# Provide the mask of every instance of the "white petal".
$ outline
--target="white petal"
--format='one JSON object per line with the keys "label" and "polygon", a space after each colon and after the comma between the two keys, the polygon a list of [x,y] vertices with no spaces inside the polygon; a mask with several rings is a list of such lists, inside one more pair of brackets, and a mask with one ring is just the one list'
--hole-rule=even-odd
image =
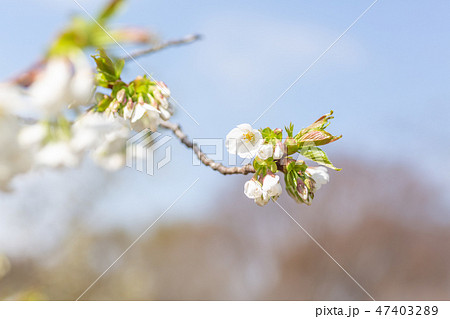
{"label": "white petal", "polygon": [[42,142],[45,137],[47,133],[47,131],[44,125],[40,124],[36,124],[28,126],[27,126],[23,128],[20,132],[18,136],[18,139],[19,143],[23,146],[29,146],[36,145]]}
{"label": "white petal", "polygon": [[227,134],[226,139],[226,147],[229,153],[232,154],[236,154],[237,152],[238,143],[240,143],[242,136],[242,130],[238,128],[234,128]]}
{"label": "white petal", "polygon": [[146,111],[146,110],[141,104],[137,103],[135,106],[131,121],[133,123],[137,121],[142,118],[142,117]]}
{"label": "white petal", "polygon": [[71,93],[74,99],[74,103],[79,105],[88,104],[93,92],[94,88],[94,76],[90,68],[84,68],[76,72],[71,82],[70,90],[71,88]]}
{"label": "white petal", "polygon": [[271,176],[273,175],[266,175],[263,182],[263,192],[267,193],[268,196],[274,198],[272,199],[276,199],[281,195],[282,191],[282,190],[281,186],[279,182],[279,176],[277,175]]}
{"label": "white petal", "polygon": [[273,146],[269,144],[265,144],[261,146],[258,151],[258,157],[263,160],[265,160],[271,157],[272,157],[273,153]]}
{"label": "white petal", "polygon": [[250,131],[251,133],[252,129],[251,125],[247,123],[244,123],[236,126],[243,131],[249,132],[247,131]]}
{"label": "white petal", "polygon": [[244,133],[240,128],[234,128],[227,134],[226,139],[228,139],[241,140]]}
{"label": "white petal", "polygon": [[274,159],[278,159],[282,158],[282,157],[284,154],[282,146],[280,146],[280,143],[277,143],[277,144],[274,151],[273,156]]}
{"label": "white petal", "polygon": [[32,99],[32,103],[42,110],[47,114],[54,115],[66,108],[71,101],[70,83],[72,75],[71,63],[66,58],[52,58],[47,61],[44,69],[30,87],[28,91]]}
{"label": "white petal", "polygon": [[267,196],[260,196],[257,198],[255,198],[255,202],[258,206],[262,206],[266,205],[269,201],[269,197]]}
{"label": "white petal", "polygon": [[312,177],[316,183],[316,190],[320,189],[322,185],[323,185],[329,182],[329,175],[326,168],[322,166],[318,167],[309,167],[306,169],[306,173]]}
{"label": "white petal", "polygon": [[262,196],[263,193],[262,188],[260,183],[252,179],[253,180],[247,181],[244,185],[244,193],[248,198],[253,199],[257,198]]}
{"label": "white petal", "polygon": [[123,115],[124,119],[131,119],[133,112],[133,108],[131,108],[127,106],[125,106],[123,110]]}
{"label": "white petal", "polygon": [[157,109],[157,108],[147,103],[143,103],[145,104],[142,104],[142,107],[146,110],[150,112],[162,113]]}
{"label": "white petal", "polygon": [[256,155],[259,148],[259,145],[255,146],[248,142],[243,142],[245,143],[240,142],[242,143],[238,143],[237,148],[237,154],[242,158],[252,158]]}
{"label": "white petal", "polygon": [[50,143],[45,146],[37,153],[36,157],[36,161],[38,165],[53,167],[73,167],[79,163],[80,158],[76,156],[70,147],[68,143],[62,142],[56,142],[54,143]]}

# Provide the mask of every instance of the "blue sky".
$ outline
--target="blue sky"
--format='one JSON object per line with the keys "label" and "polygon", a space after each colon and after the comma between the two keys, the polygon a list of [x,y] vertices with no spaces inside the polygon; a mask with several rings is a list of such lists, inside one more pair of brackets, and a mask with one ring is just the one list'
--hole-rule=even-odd
{"label": "blue sky", "polygon": [[[450,157],[448,117],[450,102],[450,62],[449,21],[450,1],[392,1],[380,0],[319,62],[256,123],[257,127],[282,127],[292,121],[299,129],[333,108],[336,117],[329,128],[332,133],[343,134],[344,139],[325,148],[331,159],[339,154],[377,161],[401,163],[424,173],[446,195],[450,189],[450,170],[446,167]],[[162,39],[178,38],[190,33],[201,33],[205,39],[189,46],[171,49],[138,60],[155,77],[167,83],[177,101],[199,122],[198,126],[179,108],[173,119],[181,123],[190,137],[223,137],[237,124],[254,121],[373,1],[222,1],[135,1],[130,2],[112,24],[147,26],[159,34]],[[172,144],[173,161],[152,178],[128,168],[117,174],[93,207],[102,216],[122,221],[134,211],[133,221],[150,220],[155,215],[147,213],[151,206],[157,215],[199,176],[199,181],[177,205],[188,210],[204,211],[214,203],[210,201],[229,184],[235,187],[237,179],[243,183],[248,177],[240,176],[224,177],[204,167],[191,167],[191,153],[174,140]],[[45,49],[59,28],[64,26],[69,15],[82,11],[72,0],[57,1],[3,0],[2,5],[0,37],[3,48],[0,63],[0,77],[5,79],[33,63]],[[47,191],[64,189],[74,197],[75,191],[64,185],[63,176],[59,181],[45,178]],[[103,1],[79,1],[93,14]],[[131,78],[143,72],[130,61],[126,71]],[[58,200],[64,202],[69,195],[57,199],[50,196],[45,202],[50,208]],[[6,199],[12,210],[17,209],[17,194]],[[103,174],[86,174],[86,185]],[[85,170],[95,170],[89,164]]]}

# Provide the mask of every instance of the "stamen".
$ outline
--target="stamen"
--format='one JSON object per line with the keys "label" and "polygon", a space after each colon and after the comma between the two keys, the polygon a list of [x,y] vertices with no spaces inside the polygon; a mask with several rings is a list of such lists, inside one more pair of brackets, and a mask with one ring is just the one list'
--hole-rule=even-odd
{"label": "stamen", "polygon": [[243,138],[250,142],[252,142],[254,140],[254,136],[256,136],[251,132],[247,132],[249,133],[243,134]]}

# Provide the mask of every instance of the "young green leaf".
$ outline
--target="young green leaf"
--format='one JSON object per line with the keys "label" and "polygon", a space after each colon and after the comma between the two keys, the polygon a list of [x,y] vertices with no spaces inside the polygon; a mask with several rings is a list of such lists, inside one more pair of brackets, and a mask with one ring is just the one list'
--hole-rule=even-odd
{"label": "young green leaf", "polygon": [[325,152],[316,146],[311,145],[306,147],[301,148],[298,152],[303,156],[311,160],[337,171],[340,171],[341,169],[334,166],[328,158]]}

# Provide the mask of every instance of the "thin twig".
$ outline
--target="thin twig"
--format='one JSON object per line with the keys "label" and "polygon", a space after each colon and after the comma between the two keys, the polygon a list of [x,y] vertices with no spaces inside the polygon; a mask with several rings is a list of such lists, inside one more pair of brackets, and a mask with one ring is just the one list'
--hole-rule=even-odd
{"label": "thin twig", "polygon": [[[137,51],[122,58],[125,60],[130,60],[144,55],[153,53],[164,49],[169,47],[182,45],[191,43],[201,39],[201,35],[197,34],[189,35],[181,39],[168,41],[154,46],[150,48],[138,51]],[[11,79],[11,82],[20,85],[24,87],[28,87],[33,83],[36,77],[42,70],[42,68],[45,64],[46,60],[40,60],[27,70],[23,72]]]}
{"label": "thin twig", "polygon": [[190,35],[185,37],[181,39],[168,41],[160,44],[158,44],[150,48],[138,51],[137,51],[123,58],[126,60],[128,60],[136,58],[144,55],[153,53],[164,49],[173,46],[177,46],[191,43],[200,39],[201,39],[201,36],[197,34],[193,34],[195,35]]}
{"label": "thin twig", "polygon": [[184,145],[193,150],[196,155],[203,164],[210,167],[215,170],[224,175],[237,174],[241,174],[246,175],[250,173],[256,173],[254,168],[250,163],[244,166],[238,167],[227,167],[221,164],[216,162],[209,158],[200,149],[197,144],[193,143],[183,131],[179,125],[168,121],[165,121],[161,123],[162,128],[163,127],[171,130],[174,134]]}

